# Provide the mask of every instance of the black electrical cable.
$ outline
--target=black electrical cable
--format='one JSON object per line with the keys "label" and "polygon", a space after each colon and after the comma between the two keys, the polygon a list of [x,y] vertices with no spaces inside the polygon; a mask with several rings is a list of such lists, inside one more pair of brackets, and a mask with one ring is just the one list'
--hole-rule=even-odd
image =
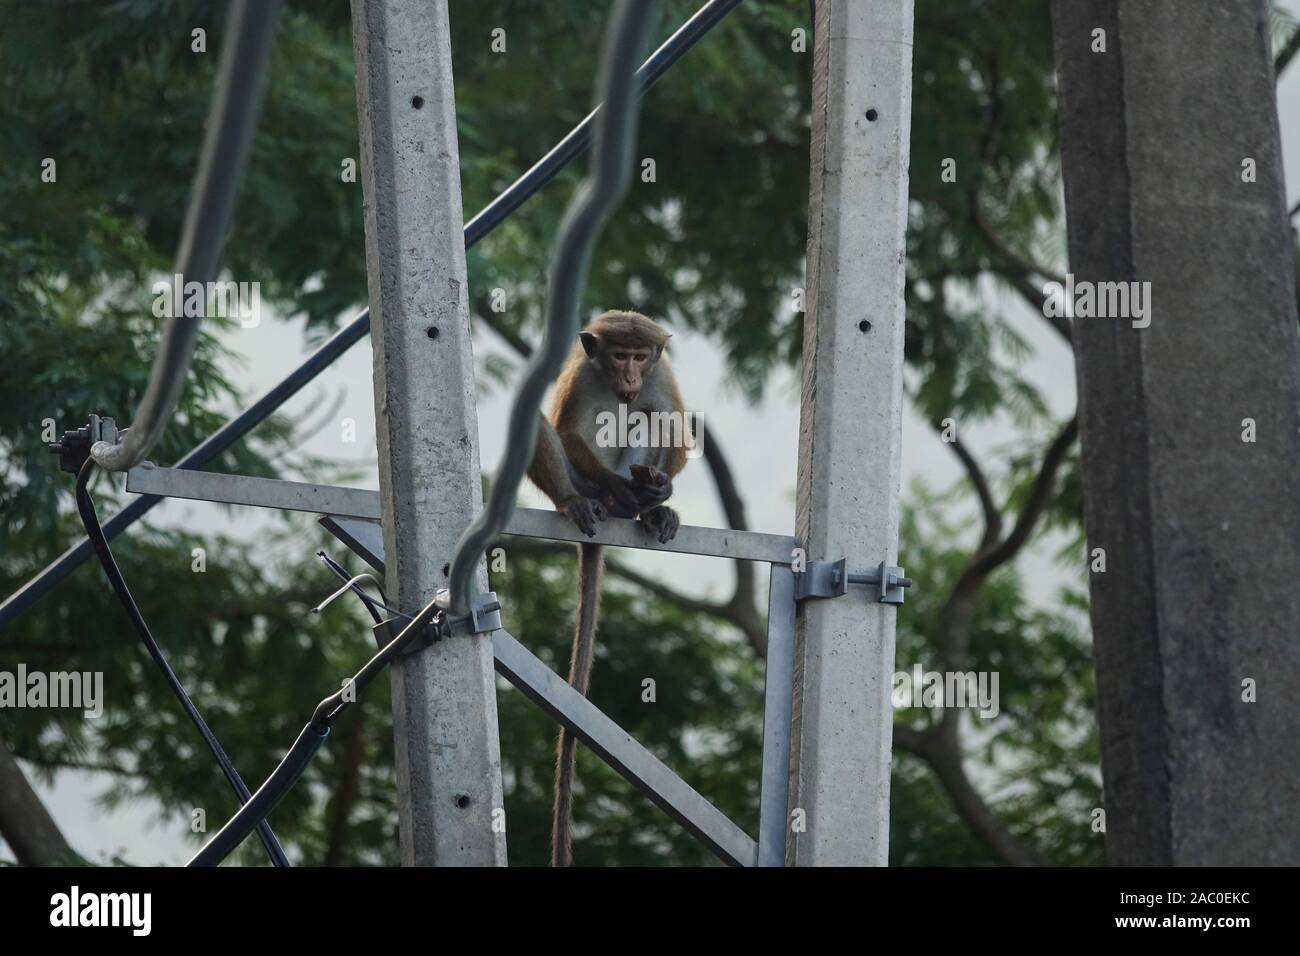
{"label": "black electrical cable", "polygon": [[[438,634],[449,630],[445,616],[434,600],[415,616],[392,641],[383,647],[339,690],[319,703],[311,718],[282,761],[253,796],[221,830],[188,862],[186,866],[216,866],[243,841],[263,817],[273,809],[296,782],[309,764],[339,717],[377,675],[418,641],[427,638],[429,626]],[[499,604],[481,610],[499,610]]]}
{"label": "black electrical cable", "polygon": [[[589,148],[596,119],[601,111],[598,106],[539,160],[464,226],[466,249],[470,248],[513,213],[571,162]],[[715,26],[740,4],[743,0],[709,0],[672,34],[635,72],[639,96],[651,87],[688,51]]]}
{"label": "black electrical cable", "polygon": [[[90,475],[96,466],[93,459],[88,459],[79,470],[75,494],[78,510],[89,539],[112,586],[146,649],[162,673],[165,680],[198,730],[220,766],[222,772],[242,803],[247,804],[251,795],[220,743],[200,714],[154,638],[114,558],[97,516],[93,500],[87,486]],[[257,827],[259,837],[274,866],[292,866],[268,823],[263,822]]]}
{"label": "black electrical cable", "polygon": [[262,818],[271,811],[299,778],[329,734],[329,727],[319,730],[309,723],[303,730],[282,761],[255,794],[238,812],[186,865],[191,866],[216,866],[246,838],[249,832],[262,826]]}
{"label": "black electrical cable", "polygon": [[[389,605],[386,595],[380,587],[381,601],[376,601],[364,592],[359,584],[352,583],[350,588],[364,603],[376,624],[384,623],[376,608],[381,608],[393,615],[407,620],[411,619],[409,615]],[[349,582],[353,579],[342,566],[331,558],[325,551],[319,550],[316,554],[326,566],[330,570],[344,582]]]}

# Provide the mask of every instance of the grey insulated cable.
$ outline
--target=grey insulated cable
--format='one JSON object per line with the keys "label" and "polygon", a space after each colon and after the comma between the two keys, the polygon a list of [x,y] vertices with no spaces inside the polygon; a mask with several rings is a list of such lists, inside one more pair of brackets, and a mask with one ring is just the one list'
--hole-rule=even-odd
{"label": "grey insulated cable", "polygon": [[[234,0],[230,5],[217,83],[214,90],[199,164],[173,268],[183,283],[207,283],[215,278],[252,136],[280,0]],[[172,301],[172,313],[162,334],[146,388],[131,424],[118,444],[96,443],[90,454],[102,468],[122,472],[141,462],[161,436],[184,389],[197,337],[199,320],[179,314],[181,303]]]}
{"label": "grey insulated cable", "polygon": [[594,243],[631,182],[640,97],[634,69],[659,5],[645,0],[620,0],[610,21],[601,62],[598,103],[603,100],[594,124],[591,170],[567,208],[559,230],[550,273],[544,338],[530,361],[511,410],[504,454],[483,512],[462,534],[448,575],[452,613],[466,614],[475,595],[475,569],[486,548],[510,519],[519,486],[532,459],[536,438],[538,414],[545,392],[559,372],[579,332],[578,311]]}

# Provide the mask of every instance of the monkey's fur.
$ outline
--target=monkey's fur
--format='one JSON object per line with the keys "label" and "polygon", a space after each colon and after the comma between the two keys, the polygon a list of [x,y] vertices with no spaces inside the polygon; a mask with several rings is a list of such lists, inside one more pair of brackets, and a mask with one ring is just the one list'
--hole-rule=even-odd
{"label": "monkey's fur", "polygon": [[[635,312],[615,311],[601,314],[585,328],[558,379],[549,419],[541,417],[535,453],[528,477],[589,537],[595,534],[596,522],[608,516],[636,518],[645,530],[663,542],[673,539],[680,524],[676,512],[664,504],[672,492],[672,480],[686,464],[686,437],[668,447],[631,448],[601,447],[597,440],[600,412],[610,412],[617,417],[620,403],[628,405],[628,415],[676,412],[685,422],[685,408],[670,362],[663,352],[670,335],[650,318]],[[568,682],[585,697],[590,682],[603,567],[603,547],[584,543],[578,545],[578,607]],[[576,738],[563,728],[558,739],[553,816],[552,866],[572,865],[572,792],[575,769]]]}

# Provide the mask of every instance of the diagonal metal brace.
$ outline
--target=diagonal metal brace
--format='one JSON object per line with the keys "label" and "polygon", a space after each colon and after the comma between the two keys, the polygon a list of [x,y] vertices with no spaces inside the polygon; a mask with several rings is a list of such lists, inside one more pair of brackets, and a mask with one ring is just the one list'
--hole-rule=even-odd
{"label": "diagonal metal brace", "polygon": [[[752,866],[758,861],[758,846],[746,833],[579,692],[523,646],[500,625],[499,609],[489,609],[497,602],[494,592],[487,592],[474,603],[486,614],[473,626],[496,627],[491,634],[496,671],[556,721],[571,731],[579,740],[727,864],[735,866]],[[385,571],[383,540],[377,524],[355,522],[358,535],[349,545],[381,574]],[[783,801],[776,815],[784,830],[785,810]],[[339,523],[326,519],[322,523],[338,534]],[[350,536],[339,535],[347,543]]]}
{"label": "diagonal metal brace", "polygon": [[579,740],[728,865],[754,866],[757,858],[757,844],[739,827],[587,699],[502,629],[491,635],[496,670],[552,718],[571,731]]}
{"label": "diagonal metal brace", "polygon": [[795,572],[795,600],[800,601],[810,598],[833,598],[847,594],[848,584],[864,584],[873,588],[878,603],[901,605],[904,601],[904,591],[913,585],[912,579],[904,576],[904,569],[881,562],[874,571],[850,573],[846,572],[846,558],[835,561],[809,561],[805,563],[805,570]]}

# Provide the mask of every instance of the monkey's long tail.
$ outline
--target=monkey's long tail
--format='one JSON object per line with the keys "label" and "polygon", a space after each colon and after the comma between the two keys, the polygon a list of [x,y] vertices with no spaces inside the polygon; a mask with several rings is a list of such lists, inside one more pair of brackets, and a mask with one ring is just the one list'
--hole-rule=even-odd
{"label": "monkey's long tail", "polygon": [[[599,610],[603,563],[603,549],[602,545],[582,543],[578,550],[578,575],[579,579],[577,617],[568,682],[583,695],[587,696],[594,657],[595,634]],[[553,815],[552,866],[561,867],[572,865],[572,815],[577,739],[563,727],[558,737]]]}

